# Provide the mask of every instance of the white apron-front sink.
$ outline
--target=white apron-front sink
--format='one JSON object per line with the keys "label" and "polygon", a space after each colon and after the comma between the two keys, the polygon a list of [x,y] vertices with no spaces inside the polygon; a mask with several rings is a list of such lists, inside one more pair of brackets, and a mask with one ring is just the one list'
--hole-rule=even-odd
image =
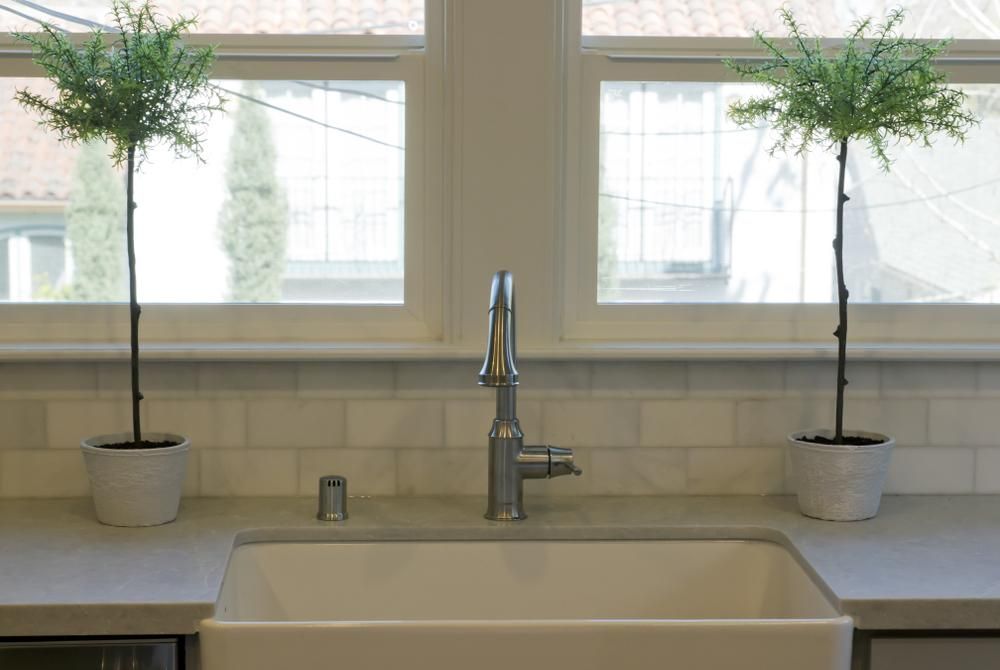
{"label": "white apron-front sink", "polygon": [[688,670],[848,670],[853,622],[839,614],[796,560],[778,544],[754,541],[674,540],[670,541],[588,541],[281,543],[244,545],[233,551],[214,618],[201,622],[202,670],[311,670],[315,668],[343,668],[349,670],[625,670],[629,669]]}

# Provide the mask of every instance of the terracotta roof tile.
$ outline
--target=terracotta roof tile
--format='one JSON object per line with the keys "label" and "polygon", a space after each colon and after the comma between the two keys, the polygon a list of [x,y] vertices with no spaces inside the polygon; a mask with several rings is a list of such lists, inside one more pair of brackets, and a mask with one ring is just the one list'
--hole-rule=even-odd
{"label": "terracotta roof tile", "polygon": [[13,101],[15,90],[23,87],[30,82],[33,90],[42,92],[45,85],[37,80],[0,78],[0,175],[0,200],[11,201],[65,201],[68,197],[68,191],[77,149],[60,144],[55,135],[36,126],[37,119],[29,115]]}
{"label": "terracotta roof tile", "polygon": [[825,31],[838,36],[843,31],[842,22],[834,12],[833,3],[819,3],[812,0],[677,0],[607,0],[603,2],[591,2],[584,5],[582,20],[584,34],[595,35],[717,36],[750,36],[755,26],[769,33],[784,32],[776,13],[783,6],[789,6],[798,18],[812,30]]}
{"label": "terracotta roof tile", "polygon": [[[424,0],[153,0],[159,11],[169,15],[198,16],[197,32],[209,33],[329,33],[334,32],[396,34],[409,34],[422,32],[424,16]],[[50,0],[45,3],[48,8],[92,21],[108,22],[107,0]],[[7,13],[0,13],[0,29],[25,28],[25,21]],[[52,18],[56,24],[73,27],[64,21]]]}

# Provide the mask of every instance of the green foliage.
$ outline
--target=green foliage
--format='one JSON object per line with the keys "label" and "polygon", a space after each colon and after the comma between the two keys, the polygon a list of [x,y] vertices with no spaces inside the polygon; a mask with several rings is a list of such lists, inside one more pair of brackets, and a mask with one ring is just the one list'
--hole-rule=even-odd
{"label": "green foliage", "polygon": [[807,36],[788,8],[779,12],[788,31],[793,51],[788,52],[771,39],[756,31],[756,39],[770,57],[761,64],[727,60],[727,65],[743,78],[765,84],[770,89],[767,95],[735,103],[729,107],[729,116],[740,125],[753,125],[767,121],[779,134],[771,152],[792,150],[800,154],[814,144],[833,145],[852,140],[864,140],[884,170],[888,170],[891,161],[886,152],[890,144],[902,141],[930,144],[931,136],[942,133],[960,142],[978,119],[964,108],[966,94],[945,84],[945,75],[934,69],[933,60],[945,51],[951,40],[922,41],[898,35],[898,29],[906,14],[903,9],[892,10],[883,24],[875,26],[871,18],[859,20],[838,48],[826,51],[818,38]]}
{"label": "green foliage", "polygon": [[[233,117],[234,125],[227,160],[226,184],[227,198],[220,213],[220,229],[223,246],[230,259],[230,290],[232,300],[242,302],[276,301],[280,299],[281,279],[285,266],[288,209],[285,195],[276,177],[276,153],[269,119],[265,110],[253,101],[241,98]],[[248,84],[243,91],[250,98],[260,89]]]}
{"label": "green foliage", "polygon": [[118,34],[106,34],[97,29],[80,47],[47,23],[40,34],[15,33],[15,37],[31,45],[35,61],[55,86],[57,94],[52,99],[20,88],[15,96],[22,106],[41,115],[43,125],[58,133],[61,140],[73,142],[104,141],[112,145],[112,159],[117,166],[125,161],[129,148],[134,147],[142,157],[155,142],[164,141],[179,156],[202,156],[202,131],[211,113],[222,109],[223,99],[209,81],[209,72],[214,59],[214,48],[188,48],[181,40],[184,33],[195,24],[194,18],[180,18],[163,22],[149,1],[134,5],[128,0],[113,0],[111,13]]}
{"label": "green foliage", "polygon": [[106,144],[94,141],[82,145],[75,168],[73,185],[66,213],[66,230],[74,264],[74,279],[68,290],[68,299],[91,302],[115,301],[122,299],[123,283],[123,267],[122,256],[125,227],[125,193],[121,174],[114,169],[107,156]]}

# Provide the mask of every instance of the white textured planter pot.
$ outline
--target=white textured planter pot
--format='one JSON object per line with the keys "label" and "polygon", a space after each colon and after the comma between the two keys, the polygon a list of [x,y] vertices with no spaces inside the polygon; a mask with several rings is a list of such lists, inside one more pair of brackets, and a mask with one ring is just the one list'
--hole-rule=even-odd
{"label": "white textured planter pot", "polygon": [[81,446],[89,477],[98,520],[106,525],[134,527],[160,525],[176,519],[185,474],[190,441],[182,436],[160,433],[144,433],[144,439],[152,441],[177,441],[177,446],[147,449],[107,449],[100,446],[130,441],[132,437],[130,432],[93,437],[83,440]]}
{"label": "white textured planter pot", "polygon": [[832,438],[833,430],[814,430],[795,433],[788,436],[793,474],[800,510],[805,516],[834,521],[855,521],[873,518],[877,513],[895,439],[881,434],[862,431],[845,431],[845,435],[882,440],[879,444],[861,446],[817,444],[803,441],[804,437],[820,436]]}

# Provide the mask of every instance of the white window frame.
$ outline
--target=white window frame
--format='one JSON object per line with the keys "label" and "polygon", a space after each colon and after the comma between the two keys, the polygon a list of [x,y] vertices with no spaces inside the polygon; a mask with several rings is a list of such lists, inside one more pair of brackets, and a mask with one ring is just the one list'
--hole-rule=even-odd
{"label": "white window frame", "polygon": [[[834,348],[831,332],[836,324],[835,306],[824,304],[599,304],[597,299],[598,173],[600,85],[602,81],[687,81],[710,82],[737,81],[736,77],[721,63],[724,58],[760,57],[760,50],[750,38],[714,38],[602,37],[581,35],[581,1],[571,0],[564,7],[567,30],[566,64],[569,102],[565,114],[567,156],[563,238],[565,247],[563,292],[562,339],[577,346],[611,341],[635,352],[642,342],[647,354],[657,348],[693,355],[719,353],[754,356],[796,352],[824,356]],[[995,347],[1000,335],[1000,305],[850,304],[851,348],[890,353],[893,345],[914,354],[922,343],[936,345],[941,354],[943,345]],[[957,40],[941,63],[953,84],[1000,83],[1000,40]]]}
{"label": "white window frame", "polygon": [[[405,129],[406,141],[404,223],[404,299],[401,305],[285,304],[144,304],[139,336],[146,350],[178,349],[182,351],[224,345],[272,345],[314,347],[325,344],[422,343],[440,341],[443,336],[443,281],[446,260],[443,250],[443,125],[444,0],[426,0],[424,36],[292,35],[191,35],[188,43],[217,45],[219,54],[212,77],[222,79],[402,80],[406,86]],[[8,351],[39,346],[56,351],[114,343],[112,350],[127,341],[128,319],[120,304],[11,303],[0,306],[0,346]],[[0,38],[0,77],[40,76],[23,45],[4,34]]]}

